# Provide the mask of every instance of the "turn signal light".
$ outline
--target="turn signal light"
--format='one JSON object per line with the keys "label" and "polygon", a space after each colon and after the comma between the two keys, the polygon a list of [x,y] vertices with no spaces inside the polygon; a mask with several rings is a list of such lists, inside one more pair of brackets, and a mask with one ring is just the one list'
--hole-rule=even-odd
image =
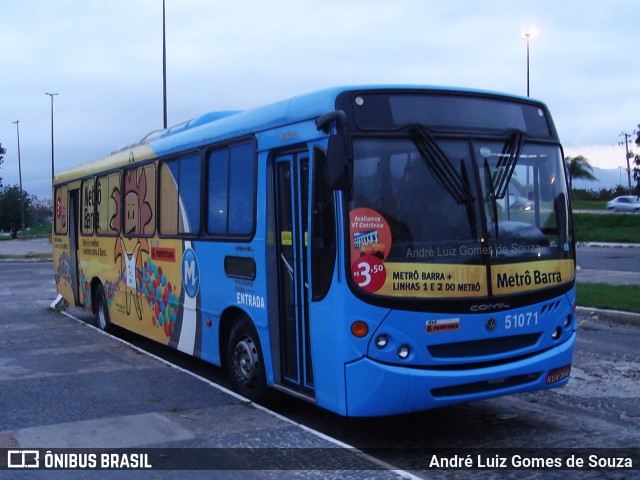
{"label": "turn signal light", "polygon": [[369,330],[368,326],[365,322],[361,321],[355,321],[351,326],[351,332],[354,336],[358,338],[362,338],[366,336],[367,335]]}

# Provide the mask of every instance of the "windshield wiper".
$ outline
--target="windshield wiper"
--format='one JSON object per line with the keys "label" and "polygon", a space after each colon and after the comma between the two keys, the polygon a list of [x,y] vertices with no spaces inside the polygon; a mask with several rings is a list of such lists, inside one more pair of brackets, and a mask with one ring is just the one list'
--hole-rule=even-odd
{"label": "windshield wiper", "polygon": [[508,186],[523,149],[524,142],[523,139],[523,132],[517,130],[513,130],[511,139],[505,143],[502,153],[499,158],[492,177],[493,190],[495,198],[500,199],[504,198],[507,192]]}
{"label": "windshield wiper", "polygon": [[[469,220],[472,238],[477,238],[477,221],[476,216],[473,209],[473,197],[469,196],[470,200],[465,202],[466,203],[465,208],[466,206],[467,216]],[[465,188],[468,193],[472,189],[470,188],[469,177],[465,165],[464,160],[461,160],[461,170]]]}
{"label": "windshield wiper", "polygon": [[487,198],[485,199],[485,203],[490,203],[491,209],[493,229],[494,238],[498,238],[498,219],[497,204],[495,195],[495,191],[491,174],[491,171],[488,160],[485,157],[484,164],[485,180],[487,187]]}
{"label": "windshield wiper", "polygon": [[471,193],[469,184],[453,166],[446,155],[426,129],[419,125],[415,125],[410,130],[413,142],[430,169],[443,188],[449,192],[457,203],[469,205],[476,200]]}

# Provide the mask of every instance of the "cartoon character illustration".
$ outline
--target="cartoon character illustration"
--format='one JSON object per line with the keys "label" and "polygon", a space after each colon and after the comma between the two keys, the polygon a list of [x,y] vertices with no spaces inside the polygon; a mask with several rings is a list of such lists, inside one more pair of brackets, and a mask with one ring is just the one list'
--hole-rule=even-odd
{"label": "cartoon character illustration", "polygon": [[142,168],[135,170],[130,170],[125,173],[124,184],[124,194],[122,199],[121,193],[117,188],[113,191],[112,196],[117,204],[116,212],[111,220],[111,228],[120,232],[120,209],[121,201],[124,201],[125,210],[124,221],[124,236],[130,237],[147,233],[144,229],[151,223],[152,217],[152,211],[150,203],[147,200],[148,190],[146,173],[146,169]]}
{"label": "cartoon character illustration", "polygon": [[112,197],[116,203],[115,213],[111,219],[111,228],[120,232],[121,221],[120,216],[120,202],[124,200],[124,209],[123,230],[118,238],[114,247],[114,262],[120,261],[121,275],[125,281],[126,312],[129,316],[133,302],[138,319],[142,321],[142,308],[141,299],[137,292],[141,291],[140,280],[142,269],[142,252],[149,253],[148,241],[144,238],[136,238],[136,236],[145,234],[145,228],[152,221],[152,209],[150,204],[147,200],[147,181],[145,168],[127,170],[124,180],[124,195],[117,189],[113,190]]}
{"label": "cartoon character illustration", "polygon": [[136,293],[139,289],[137,272],[141,272],[141,251],[148,251],[148,247],[146,239],[142,241],[136,239],[136,242],[132,249],[128,248],[123,237],[119,237],[119,246],[116,246],[114,253],[115,261],[121,260],[121,271],[125,280],[125,288],[126,310],[128,316],[131,312],[131,304],[134,304],[138,319],[142,321],[142,306],[140,297]]}

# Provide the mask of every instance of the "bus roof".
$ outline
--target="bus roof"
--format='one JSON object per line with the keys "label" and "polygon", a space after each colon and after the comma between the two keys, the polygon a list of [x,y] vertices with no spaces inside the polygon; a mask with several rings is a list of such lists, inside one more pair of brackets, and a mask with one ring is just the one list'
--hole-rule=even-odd
{"label": "bus roof", "polygon": [[62,183],[126,165],[130,163],[167,155],[214,143],[237,138],[273,128],[316,118],[335,109],[335,102],[338,94],[349,91],[398,90],[417,90],[456,93],[473,93],[497,96],[531,102],[532,99],[488,91],[436,86],[412,85],[361,85],[335,87],[301,95],[246,111],[233,111],[211,112],[163,130],[152,132],[137,142],[128,145],[113,152],[109,156],[73,167],[56,175],[54,179],[54,184]]}

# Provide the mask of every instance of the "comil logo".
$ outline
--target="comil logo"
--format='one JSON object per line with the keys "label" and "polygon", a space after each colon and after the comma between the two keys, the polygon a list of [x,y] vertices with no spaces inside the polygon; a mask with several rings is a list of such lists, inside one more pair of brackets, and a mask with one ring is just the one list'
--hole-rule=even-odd
{"label": "comil logo", "polygon": [[39,468],[40,464],[39,457],[41,453],[37,450],[8,450],[7,467],[11,469],[20,469]]}

